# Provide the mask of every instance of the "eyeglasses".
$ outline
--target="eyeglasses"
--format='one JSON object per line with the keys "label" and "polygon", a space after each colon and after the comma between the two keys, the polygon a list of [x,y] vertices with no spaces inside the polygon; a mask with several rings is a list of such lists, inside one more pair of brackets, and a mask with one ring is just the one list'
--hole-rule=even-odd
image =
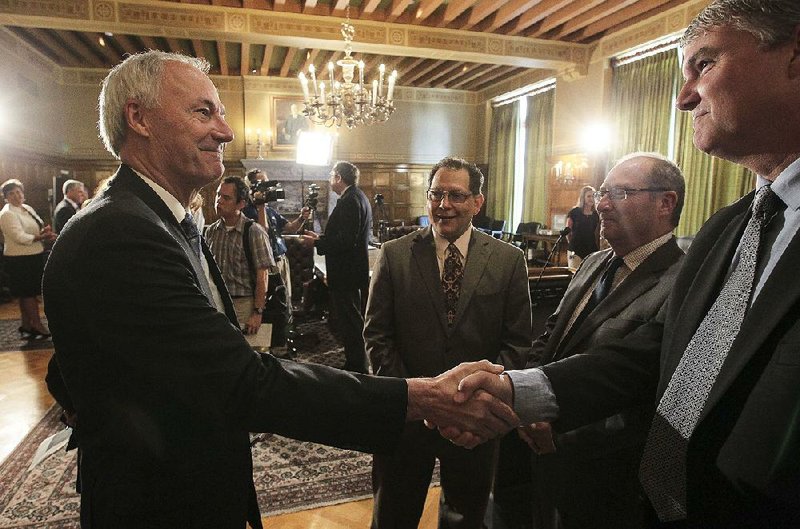
{"label": "eyeglasses", "polygon": [[631,188],[614,187],[610,188],[600,188],[592,195],[597,203],[604,197],[607,196],[612,200],[624,200],[628,198],[628,195],[640,192],[658,192],[671,191],[667,188]]}
{"label": "eyeglasses", "polygon": [[450,203],[457,204],[464,203],[469,197],[474,195],[471,193],[466,193],[451,191],[428,190],[427,199],[433,203],[441,203],[446,196]]}

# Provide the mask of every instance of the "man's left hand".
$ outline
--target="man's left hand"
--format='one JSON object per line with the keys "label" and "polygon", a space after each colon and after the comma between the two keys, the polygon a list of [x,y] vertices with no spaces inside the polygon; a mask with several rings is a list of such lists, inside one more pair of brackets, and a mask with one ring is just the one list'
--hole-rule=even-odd
{"label": "man's left hand", "polygon": [[262,321],[262,315],[254,312],[250,316],[244,326],[243,330],[243,334],[248,335],[252,335],[257,333],[261,325]]}

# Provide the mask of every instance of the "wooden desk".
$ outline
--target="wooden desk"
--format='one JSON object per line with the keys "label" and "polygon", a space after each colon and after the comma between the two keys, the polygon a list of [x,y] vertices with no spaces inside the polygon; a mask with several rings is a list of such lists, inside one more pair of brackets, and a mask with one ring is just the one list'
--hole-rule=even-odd
{"label": "wooden desk", "polygon": [[[526,245],[533,245],[541,243],[543,248],[547,253],[548,256],[559,239],[559,235],[525,234],[523,236]],[[552,265],[557,266],[566,267],[568,263],[567,260],[567,247],[568,245],[565,237],[562,237],[560,242],[558,242],[558,248],[553,257],[551,263]]]}

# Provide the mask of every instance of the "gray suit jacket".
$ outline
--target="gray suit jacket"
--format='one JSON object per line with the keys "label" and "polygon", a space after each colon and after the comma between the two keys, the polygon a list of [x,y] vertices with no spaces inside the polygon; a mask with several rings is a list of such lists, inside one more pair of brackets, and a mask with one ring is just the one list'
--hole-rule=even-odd
{"label": "gray suit jacket", "polygon": [[434,376],[462,362],[484,359],[501,362],[509,368],[524,364],[531,344],[531,310],[526,266],[522,252],[513,246],[473,229],[456,316],[453,326],[447,326],[444,294],[442,290],[432,231],[430,227],[384,244],[372,276],[364,334],[367,351],[376,374],[401,377]]}
{"label": "gray suit jacket", "polygon": [[[535,367],[578,354],[591,353],[592,349],[623,338],[656,317],[663,309],[684,256],[683,252],[673,238],[652,253],[589,314],[579,327],[564,338],[569,320],[587,291],[594,287],[613,256],[611,249],[593,253],[587,257],[573,278],[555,313],[549,317],[545,325],[545,331],[533,344],[529,366]],[[652,416],[652,408],[648,402],[646,406],[635,407],[592,424],[558,435],[557,444],[560,452],[600,458],[611,452],[635,446],[642,447]]]}

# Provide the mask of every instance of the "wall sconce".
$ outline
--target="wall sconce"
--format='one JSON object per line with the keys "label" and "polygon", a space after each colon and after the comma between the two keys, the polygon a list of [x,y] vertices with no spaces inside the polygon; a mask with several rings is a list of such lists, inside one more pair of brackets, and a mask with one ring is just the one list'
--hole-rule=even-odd
{"label": "wall sconce", "polygon": [[263,150],[265,146],[270,150],[272,149],[272,136],[271,131],[267,131],[266,136],[266,143],[264,140],[261,129],[257,127],[255,134],[255,141],[253,140],[252,131],[251,129],[246,129],[246,146],[248,147],[255,146],[257,151],[257,159],[264,159],[263,154]]}

